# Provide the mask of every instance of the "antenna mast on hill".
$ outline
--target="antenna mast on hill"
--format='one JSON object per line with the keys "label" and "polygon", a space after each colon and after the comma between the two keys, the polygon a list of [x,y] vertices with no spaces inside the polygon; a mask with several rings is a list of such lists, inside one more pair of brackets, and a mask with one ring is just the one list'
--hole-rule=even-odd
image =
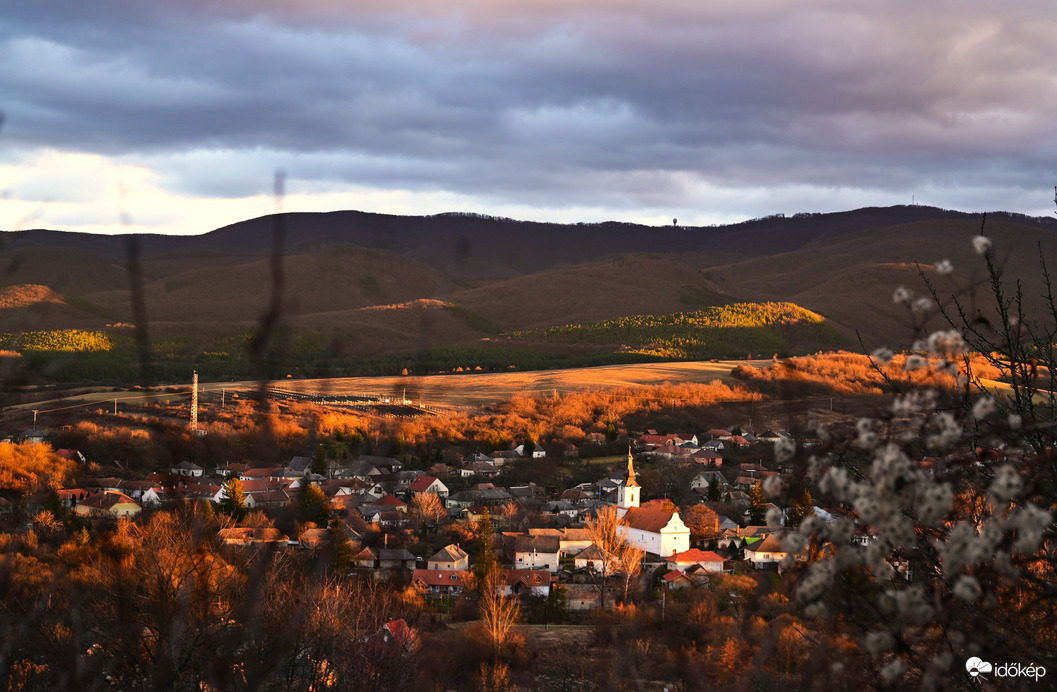
{"label": "antenna mast on hill", "polygon": [[198,430],[198,378],[197,371],[193,371],[192,390],[191,411],[190,418],[190,429],[193,433]]}

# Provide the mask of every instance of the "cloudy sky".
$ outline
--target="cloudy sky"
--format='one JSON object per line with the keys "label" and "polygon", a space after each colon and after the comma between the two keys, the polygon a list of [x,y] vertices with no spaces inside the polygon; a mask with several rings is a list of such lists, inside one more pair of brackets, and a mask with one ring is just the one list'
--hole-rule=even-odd
{"label": "cloudy sky", "polygon": [[1000,209],[1036,215],[1052,215],[1057,169],[1057,6],[1052,0],[508,0],[92,0],[38,0],[4,3],[0,29],[0,228],[198,233],[275,210],[273,178],[286,172],[286,210],[356,209],[405,214],[471,211],[534,220],[712,224],[772,214],[916,203],[973,211]]}

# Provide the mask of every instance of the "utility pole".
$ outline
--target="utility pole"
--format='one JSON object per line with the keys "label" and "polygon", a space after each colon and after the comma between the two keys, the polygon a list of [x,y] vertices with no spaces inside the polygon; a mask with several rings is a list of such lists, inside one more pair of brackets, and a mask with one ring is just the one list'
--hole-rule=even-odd
{"label": "utility pole", "polygon": [[190,426],[191,431],[194,432],[198,430],[198,378],[197,371],[193,372]]}
{"label": "utility pole", "polygon": [[36,427],[38,410],[34,409],[33,412],[33,423]]}

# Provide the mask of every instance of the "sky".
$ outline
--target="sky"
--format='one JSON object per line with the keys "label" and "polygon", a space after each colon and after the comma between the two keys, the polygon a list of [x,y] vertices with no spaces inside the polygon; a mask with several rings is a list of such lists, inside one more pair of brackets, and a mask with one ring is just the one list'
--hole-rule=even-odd
{"label": "sky", "polygon": [[[4,3],[0,35],[0,231],[38,228],[105,233],[196,234],[275,211],[357,210],[414,215],[462,211],[541,221],[711,225],[770,215],[916,203],[966,211],[1000,210],[1051,216],[1057,179],[1057,6],[1052,0],[649,0],[164,0],[36,0]],[[286,176],[281,198],[273,193],[278,172]]]}

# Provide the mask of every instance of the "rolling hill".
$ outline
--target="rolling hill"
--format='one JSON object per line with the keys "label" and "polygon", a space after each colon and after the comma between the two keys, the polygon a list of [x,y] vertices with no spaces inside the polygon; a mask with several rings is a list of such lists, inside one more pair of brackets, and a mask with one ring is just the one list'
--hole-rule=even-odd
{"label": "rolling hill", "polygon": [[[358,358],[378,372],[417,363],[420,369],[460,362],[533,362],[526,352],[507,359],[501,350],[517,348],[548,352],[546,365],[614,353],[611,343],[601,347],[541,337],[549,329],[640,316],[655,318],[738,302],[788,302],[826,317],[827,333],[786,343],[795,352],[832,347],[836,331],[852,344],[859,334],[867,345],[907,343],[920,320],[892,302],[892,291],[902,284],[924,294],[923,273],[974,307],[983,281],[982,263],[969,242],[980,230],[979,216],[917,205],[759,219],[723,227],[649,227],[617,223],[564,225],[522,222],[470,214],[400,217],[351,211],[255,218],[199,236],[101,236],[45,230],[0,234],[0,289],[24,297],[37,290],[43,299],[0,302],[0,324],[5,332],[57,329],[105,329],[128,341],[131,337],[130,249],[137,253],[150,338],[167,340],[166,350],[197,364],[233,356],[270,306],[276,265],[281,274],[281,324],[298,336],[291,343],[315,344],[299,356],[301,369],[314,357],[345,367]],[[986,233],[994,239],[997,260],[1006,277],[1022,279],[1025,298],[1033,306],[1042,292],[1038,250],[1057,267],[1057,220],[996,213],[988,217]],[[932,265],[945,258],[957,268],[952,276],[938,276]],[[649,352],[644,343],[624,351],[626,355]],[[283,253],[273,257],[276,236]]]}

